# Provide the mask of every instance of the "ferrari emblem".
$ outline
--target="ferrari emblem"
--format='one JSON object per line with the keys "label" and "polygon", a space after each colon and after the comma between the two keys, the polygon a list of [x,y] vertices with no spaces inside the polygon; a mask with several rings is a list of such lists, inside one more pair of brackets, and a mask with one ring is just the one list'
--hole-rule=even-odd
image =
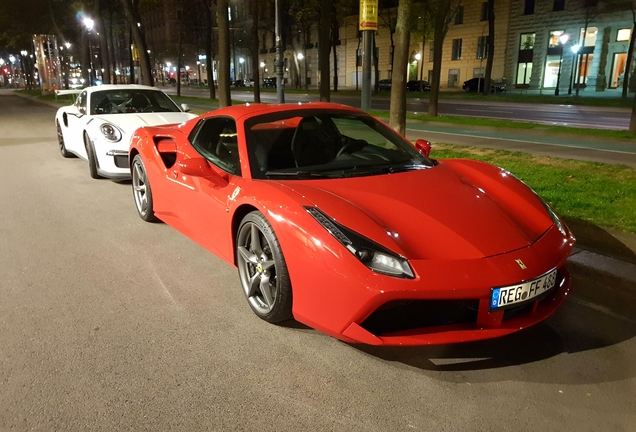
{"label": "ferrari emblem", "polygon": [[263,269],[264,270],[261,263],[258,263],[256,269],[258,273],[263,273]]}
{"label": "ferrari emblem", "polygon": [[527,267],[523,262],[521,259],[517,259],[515,260],[516,262],[522,270],[528,269],[527,268]]}

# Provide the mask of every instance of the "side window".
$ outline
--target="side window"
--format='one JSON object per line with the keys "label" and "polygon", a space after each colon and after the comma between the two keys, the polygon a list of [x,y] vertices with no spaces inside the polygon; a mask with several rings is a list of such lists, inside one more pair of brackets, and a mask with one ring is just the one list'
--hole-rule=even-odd
{"label": "side window", "polygon": [[210,118],[202,120],[195,128],[189,139],[194,148],[206,159],[223,170],[231,174],[241,176],[241,171],[238,150],[238,146],[236,124],[234,120],[226,117],[220,118]]}
{"label": "side window", "polygon": [[76,101],[76,105],[80,113],[85,115],[87,112],[86,108],[87,104],[87,93],[88,92],[85,91],[81,92]]}

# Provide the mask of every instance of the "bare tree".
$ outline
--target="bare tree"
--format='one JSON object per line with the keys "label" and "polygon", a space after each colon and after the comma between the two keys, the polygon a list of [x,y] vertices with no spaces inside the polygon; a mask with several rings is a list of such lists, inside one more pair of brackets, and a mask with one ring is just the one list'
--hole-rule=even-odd
{"label": "bare tree", "polygon": [[409,25],[411,10],[411,0],[400,0],[398,8],[395,34],[396,42],[393,59],[392,72],[392,89],[398,91],[392,91],[390,98],[390,126],[394,128],[400,134],[405,135],[406,131],[406,96],[405,92],[407,75],[407,69],[410,35]]}
{"label": "bare tree", "polygon": [[121,0],[125,11],[129,21],[133,40],[139,52],[140,60],[141,77],[140,82],[143,84],[151,86],[153,85],[153,80],[150,59],[144,33],[141,25],[141,21],[138,8],[139,4],[138,0]]}
{"label": "bare tree", "polygon": [[251,0],[252,17],[251,42],[252,72],[252,77],[254,92],[254,103],[260,103],[260,72],[259,57],[259,36],[258,32],[259,12],[259,0]]}
{"label": "bare tree", "polygon": [[[298,71],[302,74],[300,84],[306,89],[308,88],[307,71],[307,49],[310,43],[310,39],[312,26],[319,22],[320,10],[320,0],[290,0],[289,10],[290,15],[296,24],[297,29],[301,36],[301,48],[303,56],[301,61],[298,65]],[[294,58],[297,59],[297,52],[294,52]],[[295,46],[295,51],[298,49]]]}
{"label": "bare tree", "polygon": [[628,93],[629,89],[629,81],[633,58],[634,47],[636,42],[636,3],[632,0],[628,0],[627,5],[631,11],[633,20],[632,28],[626,62],[623,82],[622,95],[623,98],[627,98]]}
{"label": "bare tree", "polygon": [[208,82],[210,99],[216,99],[216,91],[214,83],[213,70],[213,14],[215,10],[215,4],[214,0],[201,0],[205,17],[205,44],[206,60],[207,80]]}
{"label": "bare tree", "polygon": [[320,8],[320,22],[319,45],[320,84],[319,93],[320,91],[320,101],[330,102],[330,58],[329,60],[330,46],[329,42],[330,36],[330,30],[331,13],[333,5],[332,0],[322,0]]}
{"label": "bare tree", "polygon": [[228,0],[217,0],[217,18],[219,37],[218,36],[219,66],[218,73],[219,107],[231,106],[230,79],[230,51],[229,42],[230,38],[229,31],[228,6]]}
{"label": "bare tree", "polygon": [[495,7],[494,9],[495,0],[488,0],[487,6],[488,22],[489,33],[487,39],[487,59],[485,72],[484,91],[484,95],[489,95],[491,90],[491,79],[494,59],[495,23]]}
{"label": "bare tree", "polygon": [[431,9],[431,15],[434,19],[434,57],[430,96],[429,100],[428,115],[435,118],[438,114],[438,108],[441,72],[443,45],[449,24],[457,11],[460,4],[460,0],[429,0],[429,6]]}

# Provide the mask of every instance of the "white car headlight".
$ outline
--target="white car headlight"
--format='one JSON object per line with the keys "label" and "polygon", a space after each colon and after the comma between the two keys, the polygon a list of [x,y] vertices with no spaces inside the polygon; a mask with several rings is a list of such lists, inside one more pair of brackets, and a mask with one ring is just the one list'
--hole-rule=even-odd
{"label": "white car headlight", "polygon": [[104,123],[100,128],[100,130],[106,140],[113,142],[117,142],[122,139],[122,135],[119,129],[115,126],[109,123]]}

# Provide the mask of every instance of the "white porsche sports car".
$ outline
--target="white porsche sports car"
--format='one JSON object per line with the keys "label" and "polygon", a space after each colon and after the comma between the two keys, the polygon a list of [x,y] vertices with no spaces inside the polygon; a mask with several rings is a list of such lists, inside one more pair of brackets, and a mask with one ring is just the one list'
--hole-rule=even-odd
{"label": "white porsche sports car", "polygon": [[77,156],[88,161],[91,178],[99,178],[103,177],[117,179],[130,178],[130,168],[128,164],[128,151],[131,137],[136,129],[143,126],[182,123],[197,116],[186,112],[190,109],[183,103],[180,108],[162,91],[156,88],[142,85],[103,85],[79,90],[58,91],[58,94],[79,94],[74,104],[60,108],[57,112],[55,120],[60,151],[63,157],[69,158]]}

